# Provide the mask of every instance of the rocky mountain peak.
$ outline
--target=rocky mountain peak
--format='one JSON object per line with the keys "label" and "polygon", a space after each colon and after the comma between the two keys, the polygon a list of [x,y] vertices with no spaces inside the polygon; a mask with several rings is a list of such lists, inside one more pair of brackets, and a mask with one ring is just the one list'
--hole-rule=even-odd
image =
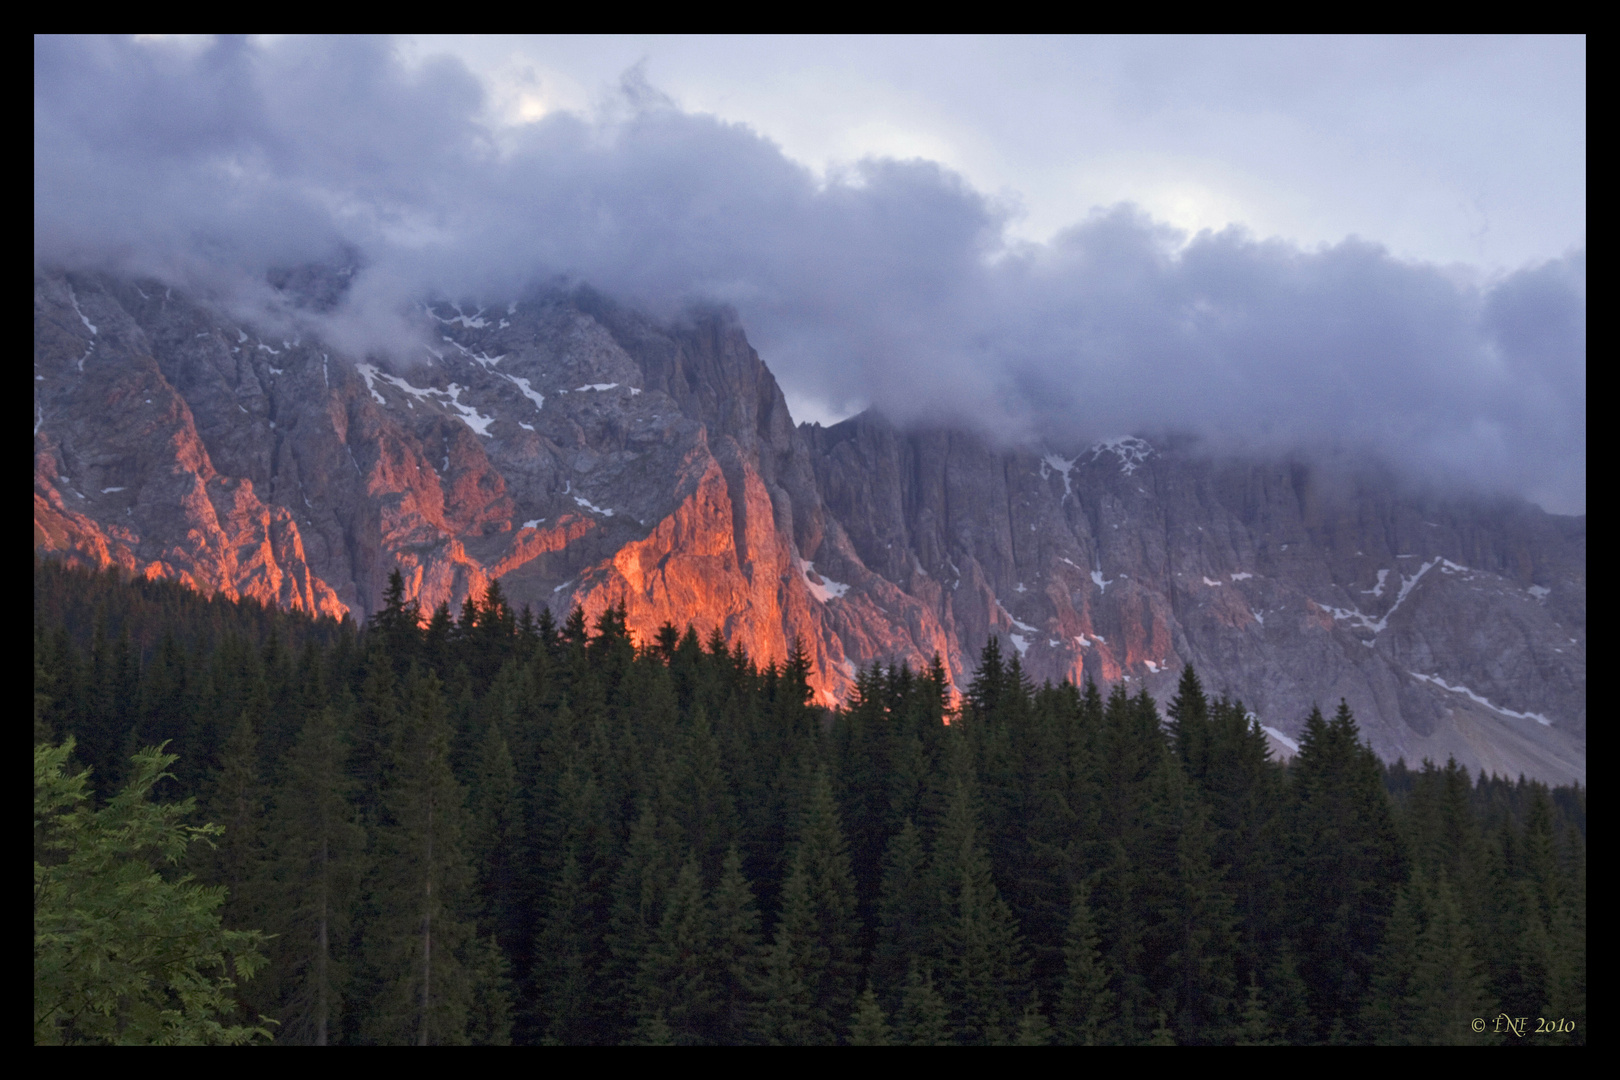
{"label": "rocky mountain peak", "polygon": [[[1085,446],[1001,448],[970,432],[900,429],[869,413],[830,427],[795,427],[780,389],[732,313],[711,308],[662,324],[587,289],[545,291],[493,307],[428,301],[420,313],[434,333],[418,354],[389,364],[346,356],[315,337],[244,324],[163,284],[78,274],[41,274],[35,280],[35,548],[58,558],[184,580],[198,588],[330,615],[373,611],[395,567],[423,606],[456,605],[497,577],[513,603],[600,611],[621,603],[642,640],[665,621],[720,633],[759,662],[783,662],[796,642],[811,656],[814,686],[829,704],[849,693],[857,670],[875,662],[925,664],[937,652],[958,688],[967,685],[984,641],[993,634],[1033,679],[1123,681],[1166,697],[1189,662],[1213,691],[1241,698],[1285,754],[1312,703],[1347,699],[1384,757],[1455,757],[1469,768],[1585,782],[1585,518],[1557,518],[1524,504],[1413,495],[1375,476],[1331,485],[1300,463],[1217,460],[1129,435]],[[342,271],[289,273],[274,284],[315,312],[342,294]]]}

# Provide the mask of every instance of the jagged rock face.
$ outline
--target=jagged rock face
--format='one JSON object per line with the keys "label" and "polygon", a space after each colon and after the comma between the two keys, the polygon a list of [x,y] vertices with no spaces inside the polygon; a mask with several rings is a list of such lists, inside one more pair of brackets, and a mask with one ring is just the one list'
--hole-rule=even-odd
{"label": "jagged rock face", "polygon": [[[1167,696],[1186,663],[1195,664],[1212,690],[1243,698],[1285,752],[1312,703],[1347,699],[1385,758],[1456,757],[1468,767],[1585,782],[1585,519],[1555,518],[1527,506],[1404,498],[1387,482],[1331,490],[1300,466],[1216,463],[1128,438],[1069,453],[998,449],[962,432],[900,432],[869,415],[829,428],[794,426],[778,386],[731,316],[711,311],[665,327],[584,290],[471,312],[444,303],[426,308],[441,341],[417,366],[394,371],[343,356],[319,342],[239,323],[164,286],[83,275],[42,275],[35,280],[35,548],[58,557],[186,580],[199,588],[326,614],[371,612],[395,566],[423,606],[456,605],[497,577],[514,603],[600,611],[623,602],[633,632],[649,637],[665,620],[723,634],[760,662],[783,660],[798,641],[825,702],[847,695],[858,665],[940,657],[964,688],[987,636],[995,633],[1035,679],[1121,681]],[[344,283],[330,272],[284,279],[328,307]]]}
{"label": "jagged rock face", "polygon": [[[995,632],[1035,679],[1128,680],[1164,699],[1187,664],[1194,663],[1211,691],[1242,699],[1286,754],[1313,703],[1331,711],[1341,697],[1349,702],[1376,750],[1388,760],[1455,757],[1470,768],[1585,782],[1585,518],[1556,518],[1527,505],[1402,497],[1392,481],[1334,487],[1303,466],[1213,462],[1121,438],[1072,455],[998,450],[960,433],[902,433],[866,416],[808,433],[828,518],[844,522],[860,562],[927,603],[962,652],[951,657],[956,671],[969,670],[973,644]],[[858,570],[830,563],[826,569],[858,576]]]}

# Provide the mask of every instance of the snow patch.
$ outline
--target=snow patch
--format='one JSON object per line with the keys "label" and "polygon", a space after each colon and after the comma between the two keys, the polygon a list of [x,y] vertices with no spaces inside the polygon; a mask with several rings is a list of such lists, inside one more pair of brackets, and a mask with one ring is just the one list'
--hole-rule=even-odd
{"label": "snow patch", "polygon": [[520,428],[531,431],[531,432],[536,430],[534,426],[525,422],[520,422],[517,423]]}
{"label": "snow patch", "polygon": [[368,389],[372,396],[378,403],[386,406],[387,401],[377,390],[375,386],[375,379],[382,376],[376,367],[366,364],[359,364],[355,367],[365,380]]}
{"label": "snow patch", "polygon": [[272,355],[280,355],[281,350],[274,349],[260,341],[257,345],[257,349],[270,353]]}
{"label": "snow patch", "polygon": [[1065,459],[1054,453],[1048,453],[1042,459],[1042,467],[1039,474],[1042,479],[1046,479],[1053,472],[1058,472],[1062,474],[1065,489],[1064,498],[1070,497],[1072,493],[1072,487],[1070,474],[1078,458],[1072,459]]}
{"label": "snow patch", "polygon": [[1124,436],[1095,443],[1090,449],[1093,464],[1105,453],[1113,453],[1120,462],[1120,471],[1126,475],[1131,475],[1153,454],[1153,448],[1144,440],[1129,436]]}
{"label": "snow patch", "polygon": [[808,589],[817,600],[823,603],[843,597],[851,586],[845,583],[840,583],[815,572],[813,563],[801,558],[794,558]]}
{"label": "snow patch", "polygon": [[1213,580],[1206,576],[1202,578],[1204,585],[1211,587],[1216,587],[1220,586],[1221,582],[1217,580]]}
{"label": "snow patch", "polygon": [[575,392],[592,391],[606,391],[618,387],[619,383],[609,383],[607,384],[590,384],[582,386],[576,388]]}
{"label": "snow patch", "polygon": [[[1353,607],[1348,609],[1335,607],[1318,602],[1318,606],[1331,613],[1335,620],[1352,622],[1357,628],[1371,631],[1375,636],[1387,628],[1389,620],[1399,608],[1421,578],[1430,570],[1444,561],[1438,558],[1424,563],[1411,578],[1402,575],[1400,588],[1395,602],[1384,616],[1375,620]],[[1380,578],[1380,589],[1384,582]]]}
{"label": "snow patch", "polygon": [[[543,408],[544,400],[544,395],[533,389],[528,379],[509,375],[502,374],[517,387],[521,393],[533,403],[538,411]],[[534,430],[531,426],[528,430]]]}
{"label": "snow patch", "polygon": [[1029,642],[1022,636],[1018,634],[1009,634],[1010,640],[1022,659],[1027,654],[1029,647]]}
{"label": "snow patch", "polygon": [[1249,572],[1236,572],[1229,575],[1230,579],[1234,582],[1251,579],[1254,575]]}
{"label": "snow patch", "polygon": [[70,285],[68,291],[73,308],[85,326],[93,336],[98,335],[98,330],[96,326],[90,322],[81,309],[77,300],[76,294]]}
{"label": "snow patch", "polygon": [[1544,726],[1552,726],[1553,721],[1542,714],[1514,711],[1495,704],[1465,686],[1448,684],[1437,675],[1431,676],[1422,675],[1414,671],[1408,671],[1412,676],[1420,681],[1438,686],[1448,691],[1465,695],[1476,703],[1484,706],[1500,714],[1520,719],[1531,719]]}
{"label": "snow patch", "polygon": [[1113,583],[1113,580],[1105,580],[1100,569],[1091,571],[1090,576],[1092,581],[1098,586],[1100,590],[1105,592],[1107,586]]}
{"label": "snow patch", "polygon": [[[1299,747],[1297,741],[1289,737],[1277,729],[1269,726],[1261,725],[1262,730],[1278,742],[1285,746],[1292,752],[1297,754]],[[1249,714],[1252,720],[1254,714]]]}
{"label": "snow patch", "polygon": [[610,509],[599,508],[581,496],[575,495],[573,497],[576,504],[594,513],[600,514],[606,517],[610,517],[614,516],[614,510]]}
{"label": "snow patch", "polygon": [[539,524],[543,523],[546,519],[542,518],[540,519],[534,519],[524,522],[522,526],[523,529],[535,529]]}
{"label": "snow patch", "polygon": [[1387,578],[1390,572],[1388,569],[1381,569],[1377,571],[1377,583],[1373,589],[1369,590],[1362,590],[1362,595],[1371,595],[1379,599],[1383,594]]}
{"label": "snow patch", "polygon": [[418,400],[435,402],[453,409],[463,421],[477,434],[483,437],[492,437],[489,429],[496,418],[480,414],[477,409],[460,401],[460,396],[467,388],[452,382],[446,391],[433,388],[418,388],[402,379],[380,371],[374,365],[360,364],[355,367],[362,374],[373,397],[381,404],[388,404],[376,388],[376,381],[381,380]]}
{"label": "snow patch", "polygon": [[573,584],[573,579],[571,579],[553,589],[554,594],[562,591]]}
{"label": "snow patch", "polygon": [[1544,602],[1551,591],[1549,587],[1534,585],[1526,589],[1536,600]]}
{"label": "snow patch", "polygon": [[127,490],[126,487],[119,486],[117,487],[109,487],[101,489],[101,493],[106,494],[120,492]]}
{"label": "snow patch", "polygon": [[481,317],[485,309],[481,308],[471,316],[464,314],[458,304],[449,305],[456,311],[456,316],[452,318],[442,318],[429,306],[423,305],[429,315],[444,325],[460,325],[468,329],[482,329],[490,324]]}

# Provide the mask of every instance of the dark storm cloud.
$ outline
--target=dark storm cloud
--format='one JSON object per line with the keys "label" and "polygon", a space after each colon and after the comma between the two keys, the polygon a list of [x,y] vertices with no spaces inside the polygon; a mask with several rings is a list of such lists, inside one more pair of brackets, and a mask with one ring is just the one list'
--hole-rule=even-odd
{"label": "dark storm cloud", "polygon": [[1097,213],[1044,246],[1009,244],[1004,209],[934,163],[869,160],[823,182],[751,130],[681,112],[634,74],[593,119],[560,113],[515,130],[485,127],[481,83],[455,60],[404,66],[387,42],[362,39],[215,42],[205,47],[98,39],[35,39],[35,261],[109,265],[208,287],[239,307],[273,303],[264,272],[303,261],[355,258],[362,268],[342,309],[325,318],[324,331],[354,349],[409,352],[414,331],[401,313],[424,294],[499,301],[561,273],[669,315],[695,299],[735,304],[757,346],[790,391],[837,406],[870,401],[902,421],[967,422],[1009,438],[1043,438],[1056,446],[1124,432],[1192,431],[1214,447],[1375,455],[1421,474],[1524,495],[1563,512],[1585,508],[1585,252],[1479,285],[1462,272],[1392,259],[1379,245],[1352,240],[1314,252],[1229,231],[1187,239],[1125,207]]}

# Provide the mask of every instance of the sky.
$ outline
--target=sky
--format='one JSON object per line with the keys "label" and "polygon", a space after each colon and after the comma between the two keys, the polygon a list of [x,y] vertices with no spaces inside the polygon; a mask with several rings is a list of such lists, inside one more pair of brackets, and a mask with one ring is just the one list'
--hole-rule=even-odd
{"label": "sky", "polygon": [[1380,459],[1416,479],[1526,497],[1556,512],[1585,512],[1585,38],[625,38],[35,38],[35,265],[98,266],[209,288],[236,307],[273,309],[265,271],[310,260],[348,260],[360,267],[345,303],[318,328],[345,347],[407,364],[422,355],[407,311],[423,295],[495,302],[559,277],[587,283],[669,319],[694,303],[729,303],[786,391],[795,418],[831,422],[872,405],[904,424],[965,424],[1002,439],[1066,449],[1113,434],[1189,434],[1213,450]]}

